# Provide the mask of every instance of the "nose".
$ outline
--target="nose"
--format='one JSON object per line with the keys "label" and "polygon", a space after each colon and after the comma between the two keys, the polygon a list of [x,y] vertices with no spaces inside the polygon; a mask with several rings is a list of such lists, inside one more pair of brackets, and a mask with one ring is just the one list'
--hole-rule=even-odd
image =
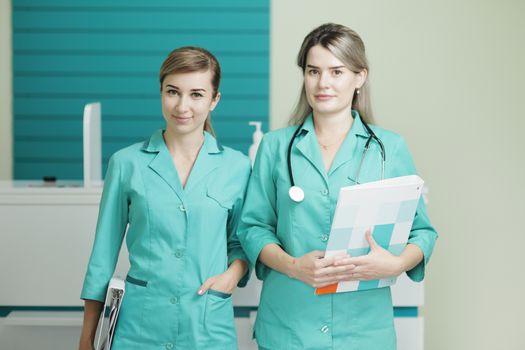
{"label": "nose", "polygon": [[318,86],[320,89],[324,89],[330,86],[330,75],[324,72],[320,74],[319,75]]}
{"label": "nose", "polygon": [[177,114],[183,114],[188,111],[189,108],[187,99],[183,94],[178,100],[175,106],[175,109]]}

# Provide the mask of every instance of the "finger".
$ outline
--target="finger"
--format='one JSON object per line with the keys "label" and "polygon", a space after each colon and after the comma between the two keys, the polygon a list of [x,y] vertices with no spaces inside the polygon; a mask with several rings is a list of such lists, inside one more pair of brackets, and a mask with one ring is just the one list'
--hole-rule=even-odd
{"label": "finger", "polygon": [[340,253],[336,255],[334,255],[334,262],[346,259],[347,258],[351,257],[348,253],[344,252],[346,253]]}
{"label": "finger", "polygon": [[312,284],[312,287],[317,288],[321,288],[331,285],[338,283],[340,281],[334,281],[336,282],[326,283],[316,284]]}
{"label": "finger", "polygon": [[339,279],[334,275],[328,277],[314,278],[313,280],[314,284],[320,285],[321,284],[331,284],[338,283],[339,281]]}
{"label": "finger", "polygon": [[315,288],[319,288],[330,285],[339,283],[341,281],[338,279],[334,277],[336,276],[329,278],[318,279],[320,280],[314,279],[312,284],[311,285]]}
{"label": "finger", "polygon": [[314,271],[314,276],[319,277],[329,275],[339,274],[347,272],[353,270],[355,267],[355,265],[350,265],[334,266],[330,265],[330,266],[324,268],[318,269]]}
{"label": "finger", "polygon": [[362,272],[355,272],[344,274],[340,274],[336,276],[341,282],[344,281],[351,281],[364,280],[368,280],[372,279],[368,273],[369,272],[364,271]]}
{"label": "finger", "polygon": [[206,293],[213,283],[214,279],[210,278],[209,278],[199,287],[198,292],[199,295],[202,295]]}
{"label": "finger", "polygon": [[352,273],[351,274],[337,275],[337,278],[340,282],[351,281],[359,280],[359,275]]}
{"label": "finger", "polygon": [[322,258],[315,261],[314,264],[316,268],[323,268],[334,264],[335,261],[347,258],[346,254],[342,253],[343,254],[339,253],[341,254],[334,255],[327,257]]}
{"label": "finger", "polygon": [[[335,267],[339,267],[343,266],[346,267],[350,267],[354,266],[355,268],[355,260],[357,258],[346,257],[348,258],[339,259],[335,261],[334,262],[333,266]],[[358,262],[360,261],[358,260],[357,260]]]}
{"label": "finger", "polygon": [[373,237],[370,229],[369,228],[366,232],[366,238],[370,246],[371,250],[374,250],[378,248],[378,246],[374,238]]}
{"label": "finger", "polygon": [[353,265],[357,266],[366,264],[367,260],[368,260],[367,255],[362,255],[364,256],[355,257],[351,257],[343,259],[337,260],[339,261],[334,262],[334,266],[349,265]]}

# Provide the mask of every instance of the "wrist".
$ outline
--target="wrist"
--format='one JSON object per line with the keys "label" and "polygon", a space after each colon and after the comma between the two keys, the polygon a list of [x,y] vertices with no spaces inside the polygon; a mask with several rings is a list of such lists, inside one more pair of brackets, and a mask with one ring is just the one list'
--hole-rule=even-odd
{"label": "wrist", "polygon": [[93,338],[84,336],[82,336],[80,337],[80,341],[79,343],[84,346],[89,346],[93,345],[94,341],[94,336]]}
{"label": "wrist", "polygon": [[286,271],[285,271],[287,276],[293,279],[295,279],[297,275],[296,270],[297,267],[296,262],[296,258],[293,257],[288,255],[286,258],[286,262],[285,267],[286,265]]}
{"label": "wrist", "polygon": [[407,270],[406,266],[407,266],[405,261],[402,256],[396,256],[395,259],[396,263],[393,265],[395,266],[394,270],[395,276],[399,276],[400,275]]}
{"label": "wrist", "polygon": [[235,285],[240,281],[246,272],[247,268],[247,266],[246,262],[237,259],[233,261],[225,272],[225,274],[235,281]]}

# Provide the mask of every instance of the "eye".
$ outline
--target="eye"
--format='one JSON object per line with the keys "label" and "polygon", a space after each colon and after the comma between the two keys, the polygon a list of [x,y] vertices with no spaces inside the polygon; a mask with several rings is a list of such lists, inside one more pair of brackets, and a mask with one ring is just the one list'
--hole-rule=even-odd
{"label": "eye", "polygon": [[191,97],[195,98],[199,98],[203,97],[203,94],[198,92],[193,92],[192,94],[191,92]]}
{"label": "eye", "polygon": [[166,90],[166,93],[171,96],[177,95],[178,93],[178,91],[174,89],[170,89]]}
{"label": "eye", "polygon": [[339,69],[335,69],[333,72],[334,77],[335,76],[339,76],[343,74],[343,71]]}
{"label": "eye", "polygon": [[315,75],[319,74],[319,71],[316,69],[309,69],[308,72],[309,75]]}

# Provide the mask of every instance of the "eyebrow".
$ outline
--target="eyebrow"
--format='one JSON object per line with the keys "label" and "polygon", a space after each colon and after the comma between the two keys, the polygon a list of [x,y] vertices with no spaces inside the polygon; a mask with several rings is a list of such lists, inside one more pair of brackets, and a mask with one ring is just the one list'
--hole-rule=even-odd
{"label": "eyebrow", "polygon": [[[329,69],[336,69],[347,68],[344,65],[343,66],[339,66],[329,67]],[[312,65],[308,64],[307,67],[317,69],[319,69],[319,67]]]}
{"label": "eyebrow", "polygon": [[[192,89],[189,91],[196,92],[205,92],[207,91],[203,88],[195,88],[197,89]],[[175,89],[180,90],[180,88],[176,86],[171,84],[167,84],[166,87],[166,88],[170,87]]]}

